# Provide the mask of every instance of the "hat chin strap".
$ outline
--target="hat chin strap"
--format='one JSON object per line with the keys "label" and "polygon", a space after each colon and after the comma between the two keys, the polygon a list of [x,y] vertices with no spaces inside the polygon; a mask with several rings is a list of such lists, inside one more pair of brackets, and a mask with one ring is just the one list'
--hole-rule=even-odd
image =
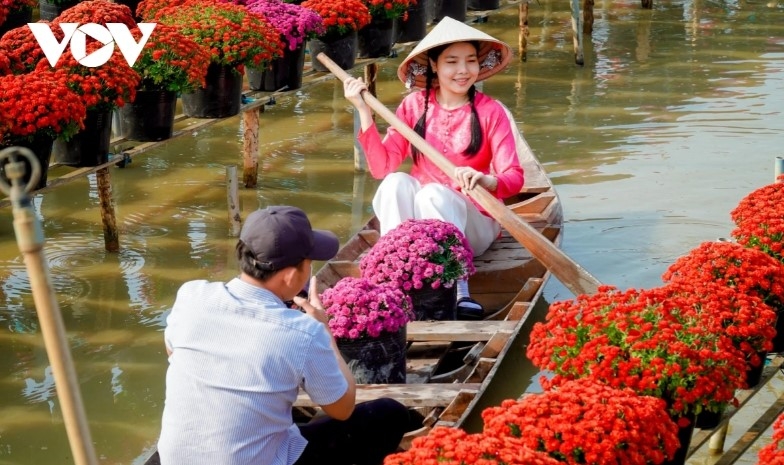
{"label": "hat chin strap", "polygon": [[481,69],[486,69],[490,70],[501,63],[501,54],[497,49],[493,49],[488,52],[485,58],[482,62],[480,66]]}
{"label": "hat chin strap", "polygon": [[426,75],[427,67],[418,63],[413,60],[409,65],[407,74],[406,87],[410,89],[415,83],[417,75],[418,76]]}

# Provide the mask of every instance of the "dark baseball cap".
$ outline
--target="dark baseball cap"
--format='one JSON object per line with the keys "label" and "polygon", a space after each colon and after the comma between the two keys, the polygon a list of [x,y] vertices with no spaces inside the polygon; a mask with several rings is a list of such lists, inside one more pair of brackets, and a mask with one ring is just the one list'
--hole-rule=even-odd
{"label": "dark baseball cap", "polygon": [[287,267],[296,265],[305,259],[320,260],[328,260],[334,257],[339,247],[339,241],[336,235],[329,231],[312,229],[311,224],[306,215],[301,209],[289,206],[271,206],[264,209],[256,210],[248,216],[242,227],[240,238],[246,246],[252,250],[256,257],[257,267],[266,271],[276,271]]}

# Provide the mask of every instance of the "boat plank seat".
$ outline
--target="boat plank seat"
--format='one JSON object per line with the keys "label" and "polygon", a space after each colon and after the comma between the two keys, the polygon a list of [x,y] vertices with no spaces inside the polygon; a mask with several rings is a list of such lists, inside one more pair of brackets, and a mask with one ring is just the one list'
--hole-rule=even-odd
{"label": "boat plank seat", "polygon": [[412,321],[407,324],[407,340],[412,341],[462,341],[469,342],[486,341],[490,339],[498,332],[512,332],[518,322],[512,321]]}
{"label": "boat plank seat", "polygon": [[[357,385],[357,393],[356,397],[357,403],[387,397],[392,398],[409,407],[445,407],[451,404],[457,395],[462,391],[477,393],[481,383],[434,383],[432,384],[365,384]],[[294,406],[307,407],[316,407],[306,392],[300,392]]]}

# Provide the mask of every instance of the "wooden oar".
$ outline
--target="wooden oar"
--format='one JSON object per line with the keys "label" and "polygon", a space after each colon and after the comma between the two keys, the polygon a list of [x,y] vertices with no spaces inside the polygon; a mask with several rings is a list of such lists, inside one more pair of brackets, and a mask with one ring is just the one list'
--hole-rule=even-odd
{"label": "wooden oar", "polygon": [[[519,217],[482,186],[478,186],[465,193],[475,200],[518,241],[524,246],[570,290],[576,295],[583,294],[594,294],[601,283],[535,229]],[[362,92],[363,99],[374,111],[398,131],[424,155],[454,181],[455,165],[442,155],[384,105],[368,92]],[[351,76],[323,53],[319,53],[316,58],[322,63],[342,82]]]}

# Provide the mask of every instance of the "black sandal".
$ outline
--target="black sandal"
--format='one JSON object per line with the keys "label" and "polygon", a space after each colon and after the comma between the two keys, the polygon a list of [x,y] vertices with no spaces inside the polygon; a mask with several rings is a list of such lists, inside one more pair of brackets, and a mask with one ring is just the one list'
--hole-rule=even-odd
{"label": "black sandal", "polygon": [[463,297],[456,301],[456,316],[457,320],[481,320],[484,316],[484,310],[481,304],[480,304],[470,297]]}

